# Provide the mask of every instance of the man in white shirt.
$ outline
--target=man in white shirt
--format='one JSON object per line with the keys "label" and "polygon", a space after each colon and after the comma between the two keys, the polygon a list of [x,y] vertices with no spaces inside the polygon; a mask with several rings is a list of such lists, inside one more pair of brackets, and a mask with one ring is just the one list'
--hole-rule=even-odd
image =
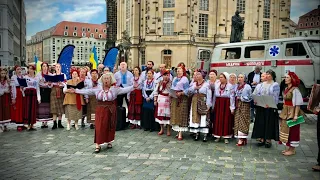
{"label": "man in white shirt", "polygon": [[145,81],[147,76],[146,72],[150,69],[153,69],[154,63],[153,61],[148,61],[147,64],[147,66],[145,70],[141,73],[140,77],[142,80],[143,83]]}
{"label": "man in white shirt", "polygon": [[[160,64],[159,69],[161,70],[159,72],[154,75],[156,85],[157,84],[164,78],[162,77],[164,72],[166,72],[166,64]],[[172,82],[172,76],[170,73],[170,79]]]}
{"label": "man in white shirt", "polygon": [[[248,74],[247,85],[248,83],[251,87],[252,89],[252,93],[253,92],[255,88],[261,81],[261,74],[262,66],[258,65],[254,68],[256,69]],[[252,123],[254,119],[254,105],[253,100],[250,105],[251,105],[250,112],[251,110],[250,117]]]}
{"label": "man in white shirt", "polygon": [[[114,74],[115,80],[116,78],[116,86],[121,87],[125,87],[132,86],[133,84],[133,82],[131,81],[133,77],[133,74],[129,71],[127,69],[127,63],[123,62],[121,62],[120,65],[120,70]],[[129,104],[129,100],[128,102],[127,94],[122,94],[124,95],[119,95],[117,98],[117,106],[122,107],[123,103],[123,99],[124,97],[128,106]]]}

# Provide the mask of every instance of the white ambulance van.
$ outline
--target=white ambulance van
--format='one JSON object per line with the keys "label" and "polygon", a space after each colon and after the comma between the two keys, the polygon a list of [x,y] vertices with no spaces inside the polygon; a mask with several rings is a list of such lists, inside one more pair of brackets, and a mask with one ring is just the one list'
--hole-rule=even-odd
{"label": "white ambulance van", "polygon": [[262,65],[262,72],[272,69],[277,75],[277,81],[281,86],[282,91],[285,86],[283,81],[285,74],[289,71],[295,72],[301,80],[301,84],[299,88],[306,102],[312,85],[316,83],[320,83],[320,37],[296,37],[294,38],[276,39],[272,40],[256,41],[225,44],[215,46],[211,60],[210,69],[215,69],[220,73],[224,72],[237,73],[243,72],[247,74],[253,71],[256,65]]}

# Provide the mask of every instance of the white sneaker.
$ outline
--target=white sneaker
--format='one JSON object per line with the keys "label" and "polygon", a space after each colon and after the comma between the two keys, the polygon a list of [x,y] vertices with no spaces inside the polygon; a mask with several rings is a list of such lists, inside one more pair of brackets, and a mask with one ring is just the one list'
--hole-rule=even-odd
{"label": "white sneaker", "polygon": [[65,130],[69,131],[70,129],[70,124],[67,124],[67,129]]}
{"label": "white sneaker", "polygon": [[78,130],[79,128],[77,123],[75,123],[75,129]]}

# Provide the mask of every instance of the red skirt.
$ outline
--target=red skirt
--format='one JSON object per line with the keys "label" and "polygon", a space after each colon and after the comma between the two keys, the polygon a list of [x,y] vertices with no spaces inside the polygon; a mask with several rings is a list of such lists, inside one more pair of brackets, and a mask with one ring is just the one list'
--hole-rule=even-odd
{"label": "red skirt", "polygon": [[5,93],[1,96],[0,97],[0,105],[1,103],[0,110],[0,124],[3,123],[7,123],[11,121],[10,114],[10,107],[11,97],[10,93]]}
{"label": "red skirt", "polygon": [[128,120],[140,121],[141,119],[142,102],[142,91],[140,90],[135,89],[134,91],[130,93],[130,101],[128,109],[129,109],[128,114]]}
{"label": "red skirt", "polygon": [[36,113],[38,108],[37,93],[35,89],[26,89],[24,93],[25,93],[25,97],[23,99],[23,104],[27,105],[25,106],[27,107],[23,108],[23,116],[24,124],[32,125],[36,123],[36,117],[37,117]]}
{"label": "red skirt", "polygon": [[221,97],[217,97],[216,100],[214,109],[215,117],[213,124],[213,134],[216,138],[217,137],[231,138],[233,134],[233,125],[234,123],[232,119],[233,116],[232,116],[230,108],[230,98]]}
{"label": "red skirt", "polygon": [[95,134],[94,143],[100,144],[113,142],[115,138],[116,122],[117,117],[116,112],[116,101],[108,101],[104,102],[98,101],[97,104],[95,114]]}
{"label": "red skirt", "polygon": [[10,110],[11,116],[11,121],[16,123],[18,126],[23,125],[23,98],[22,93],[20,89],[20,87],[16,87],[16,97],[15,102],[16,100],[15,104],[11,106],[11,112]]}
{"label": "red skirt", "polygon": [[[289,147],[297,147],[299,146],[300,138],[300,124],[298,125],[296,125],[292,127],[290,127],[288,141],[287,143],[283,143],[285,145]],[[279,144],[281,144],[282,142],[279,141]]]}

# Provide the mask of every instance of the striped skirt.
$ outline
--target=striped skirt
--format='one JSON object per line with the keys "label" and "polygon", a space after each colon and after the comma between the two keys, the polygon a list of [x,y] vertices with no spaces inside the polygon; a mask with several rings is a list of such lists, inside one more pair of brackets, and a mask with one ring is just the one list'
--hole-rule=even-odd
{"label": "striped skirt", "polygon": [[32,125],[36,123],[36,112],[38,107],[37,94],[36,89],[32,89],[28,88],[30,89],[26,89],[24,93],[25,93],[25,97],[23,99],[23,103],[25,106],[23,109],[23,116],[24,124]]}
{"label": "striped skirt", "polygon": [[183,96],[179,98],[171,98],[171,119],[170,119],[172,127],[173,130],[178,132],[182,131],[187,132],[185,131],[189,131],[188,125],[189,115],[189,108],[188,103],[189,105],[189,100],[187,96]]}

